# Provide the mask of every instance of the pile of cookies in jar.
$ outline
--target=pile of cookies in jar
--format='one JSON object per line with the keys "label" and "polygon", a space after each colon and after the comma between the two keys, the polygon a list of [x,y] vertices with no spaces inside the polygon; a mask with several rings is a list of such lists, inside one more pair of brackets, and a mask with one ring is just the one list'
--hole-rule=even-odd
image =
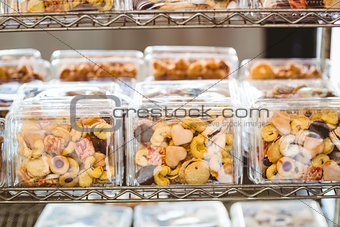
{"label": "pile of cookies in jar", "polygon": [[[14,103],[9,113],[6,117],[6,122],[12,122],[6,125],[5,133],[6,137],[5,145],[7,170],[11,173],[7,180],[7,184],[13,186],[38,187],[83,187],[107,185],[122,185],[121,169],[123,165],[119,147],[122,145],[119,139],[122,135],[121,129],[114,130],[114,120],[112,116],[112,110],[115,106],[113,102],[106,99],[104,95],[98,95],[97,100],[82,100],[73,107],[71,102],[75,96],[71,91],[78,91],[81,87],[85,88],[100,89],[108,94],[112,94],[113,85],[84,85],[76,83],[72,84],[48,85],[41,87],[36,85],[22,86],[18,92],[18,98]],[[57,87],[59,94],[51,92],[49,96],[43,95],[47,91],[52,91]],[[70,113],[75,110],[75,114]]]}
{"label": "pile of cookies in jar", "polygon": [[244,129],[243,142],[248,143],[244,146],[248,150],[249,164],[249,173],[251,180],[257,183],[284,182],[338,181],[340,177],[340,167],[337,156],[339,156],[337,145],[338,145],[336,134],[339,120],[339,113],[337,109],[339,92],[337,84],[329,78],[329,61],[314,59],[262,59],[250,62],[249,68],[244,69],[240,76],[242,80],[240,88],[248,91],[245,103],[250,107],[259,111],[258,115],[248,117],[247,121],[254,125]]}

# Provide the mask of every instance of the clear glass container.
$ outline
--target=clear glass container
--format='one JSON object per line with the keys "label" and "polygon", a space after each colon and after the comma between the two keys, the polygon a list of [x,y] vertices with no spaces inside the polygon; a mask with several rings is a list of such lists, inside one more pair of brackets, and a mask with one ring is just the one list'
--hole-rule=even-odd
{"label": "clear glass container", "polygon": [[87,1],[81,1],[77,0],[69,2],[54,2],[52,1],[47,3],[43,1],[37,0],[25,0],[19,1],[11,0],[7,0],[4,8],[6,13],[50,13],[59,12],[82,11],[110,11],[115,9],[119,9],[124,6],[124,1],[116,0],[108,0],[95,2]]}
{"label": "clear glass container", "polygon": [[126,58],[131,59],[131,58],[136,59],[143,59],[143,53],[139,51],[135,50],[57,50],[52,53],[50,61],[52,62],[53,60],[71,58],[117,58],[122,59]]}
{"label": "clear glass container", "polygon": [[17,82],[21,84],[37,80],[45,81],[49,80],[50,72],[50,66],[49,62],[41,59],[20,59],[22,60],[4,61],[0,61],[0,84],[11,82]]}
{"label": "clear glass container", "polygon": [[236,52],[233,48],[197,46],[149,46],[144,50],[146,69],[146,76],[152,76],[154,80],[180,80],[203,79],[227,79],[231,77],[236,77],[238,65],[238,58]]}
{"label": "clear glass container", "polygon": [[334,82],[329,80],[316,79],[314,80],[291,80],[288,82],[285,80],[276,80],[256,81],[258,80],[250,81],[244,81],[242,89],[246,91],[248,102],[252,103],[260,99],[279,99],[302,98],[300,99],[309,98],[324,98],[339,97],[339,88],[336,86],[334,86]]}
{"label": "clear glass container", "polygon": [[206,0],[200,1],[187,0],[177,1],[170,0],[164,1],[151,1],[135,0],[133,1],[129,1],[128,7],[129,6],[134,10],[182,10],[197,9],[195,10],[204,9],[229,9],[240,8],[239,3],[240,2],[236,0],[228,1],[225,0],[221,1],[204,1]]}
{"label": "clear glass container", "polygon": [[239,120],[232,115],[235,110],[234,104],[230,101],[219,106],[199,103],[183,105],[180,103],[163,106],[151,104],[145,104],[135,108],[136,112],[130,111],[127,112],[128,126],[128,139],[127,162],[128,170],[127,175],[128,185],[158,185],[181,184],[198,184],[198,185],[219,183],[226,184],[237,184],[241,182],[242,174],[242,158],[240,151],[239,127],[234,126]]}
{"label": "clear glass container", "polygon": [[282,183],[297,182],[319,182],[340,181],[340,162],[339,141],[340,129],[339,124],[340,104],[337,98],[330,99],[308,100],[287,100],[279,102],[272,100],[268,100],[258,101],[254,106],[251,119],[252,125],[251,130],[249,158],[249,173],[250,177],[254,182],[259,183],[284,182]]}
{"label": "clear glass container", "polygon": [[244,202],[239,202],[232,205],[230,210],[233,226],[242,227],[276,227],[280,226],[291,227],[326,227],[328,226],[322,211],[318,203],[311,200],[289,200],[285,201],[266,201]]}
{"label": "clear glass container", "polygon": [[240,67],[241,71],[240,75],[240,79],[261,80],[284,79],[314,79],[329,78],[329,72],[330,66],[329,59],[313,59],[307,58],[303,59],[295,58],[284,58],[280,59],[247,59],[242,62]]}
{"label": "clear glass container", "polygon": [[45,207],[36,224],[35,223],[35,227],[75,226],[84,227],[93,227],[97,226],[104,227],[130,227],[132,222],[133,215],[133,211],[130,207],[118,206],[107,205],[93,204],[72,204],[66,203],[64,204],[49,204]]}
{"label": "clear glass container", "polygon": [[141,65],[142,63],[140,59],[119,58],[111,57],[109,58],[71,58],[57,59],[52,62],[52,67],[54,78],[58,78],[63,81],[79,81],[102,80],[108,80],[118,78],[123,78],[136,79],[141,71]]}
{"label": "clear glass container", "polygon": [[77,96],[82,95],[112,95],[120,93],[120,87],[114,82],[78,82],[60,82],[52,81],[47,83],[37,84],[25,84],[21,86],[18,90],[17,94],[18,100],[27,102],[38,101],[42,99],[56,99],[60,98]]}
{"label": "clear glass container", "polygon": [[38,101],[34,104],[17,103],[6,116],[5,143],[5,150],[9,157],[7,161],[9,181],[9,186],[26,187],[82,187],[112,185],[121,185],[123,171],[122,154],[122,129],[112,115],[115,105],[112,100],[81,100],[77,103],[72,103],[70,98],[66,98],[57,100],[49,99]]}
{"label": "clear glass container", "polygon": [[35,49],[28,48],[26,49],[14,49],[0,50],[0,60],[3,61],[8,61],[24,59],[41,59],[41,52]]}
{"label": "clear glass container", "polygon": [[254,8],[275,9],[297,9],[295,10],[302,9],[335,9],[340,8],[340,3],[337,1],[325,1],[321,0],[311,1],[282,1],[262,0],[252,0],[250,1],[250,5]]}
{"label": "clear glass container", "polygon": [[[270,99],[301,99],[302,104],[304,99],[317,99],[319,98],[324,99],[331,98],[339,96],[339,90],[335,85],[334,87],[334,82],[327,79],[316,79],[312,80],[249,80],[243,81],[239,89],[243,93],[238,95],[243,98],[243,103],[250,109],[254,103],[259,100]],[[251,120],[248,118],[244,118],[245,121],[243,129],[243,144],[246,148],[245,149],[246,151],[250,150],[249,145],[250,147],[249,141],[251,130]]]}
{"label": "clear glass container", "polygon": [[230,220],[227,211],[222,202],[212,201],[207,201],[205,202],[180,202],[162,203],[139,205],[135,207],[134,222],[134,227],[166,227],[164,226],[173,227],[177,226],[186,227],[199,227],[203,226],[226,227],[231,227]]}
{"label": "clear glass container", "polygon": [[143,100],[140,102],[154,102],[158,103],[177,102],[207,102],[212,101],[217,102],[228,101],[231,96],[230,91],[229,85],[229,81],[224,81],[208,80],[206,81],[200,81],[193,83],[190,81],[149,81],[137,83],[135,92],[134,101],[138,101]]}

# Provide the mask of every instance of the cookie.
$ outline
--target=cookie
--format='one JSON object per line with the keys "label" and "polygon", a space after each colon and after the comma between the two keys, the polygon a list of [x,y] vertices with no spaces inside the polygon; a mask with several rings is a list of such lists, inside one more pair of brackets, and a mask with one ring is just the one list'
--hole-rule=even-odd
{"label": "cookie", "polygon": [[276,163],[282,156],[281,151],[280,153],[280,148],[279,141],[280,143],[279,139],[277,142],[271,144],[268,149],[267,154],[267,156],[270,162],[272,163]]}
{"label": "cookie", "polygon": [[273,79],[275,78],[275,74],[271,65],[264,63],[257,63],[252,66],[250,70],[250,78],[256,80],[269,79]]}
{"label": "cookie", "polygon": [[50,172],[49,162],[47,157],[40,157],[42,158],[32,159],[27,161],[25,165],[27,172],[31,177],[38,178],[42,177],[47,176]]}
{"label": "cookie", "polygon": [[276,128],[280,135],[286,135],[290,133],[291,131],[290,121],[291,121],[289,114],[288,114],[284,112],[282,112],[275,114],[271,119],[271,124]]}
{"label": "cookie", "polygon": [[138,183],[138,184],[143,185],[150,185],[154,183],[154,179],[153,175],[154,169],[157,167],[154,165],[151,165],[143,167],[137,172],[136,178],[137,177],[136,179]]}
{"label": "cookie", "polygon": [[149,142],[154,132],[154,130],[152,128],[152,124],[146,123],[144,123],[136,127],[136,129],[134,131],[134,136],[137,140],[137,141],[141,143],[145,143]]}
{"label": "cookie", "polygon": [[202,160],[194,162],[187,166],[184,173],[185,179],[188,184],[206,184],[209,179],[210,175],[209,166],[207,162]]}
{"label": "cookie", "polygon": [[323,166],[326,162],[330,160],[329,156],[325,154],[320,154],[318,155],[311,160],[311,165],[314,166],[319,167],[323,167]]}
{"label": "cookie", "polygon": [[326,138],[325,140],[324,138],[324,149],[323,153],[326,154],[330,154],[334,149],[334,145],[332,141],[331,142],[330,138]]}
{"label": "cookie", "polygon": [[313,121],[310,125],[308,129],[309,131],[318,135],[323,139],[327,138],[329,134],[329,129],[328,125],[324,122],[320,121]]}
{"label": "cookie", "polygon": [[293,177],[294,172],[295,168],[295,164],[294,160],[288,157],[283,157],[277,162],[277,166],[278,174],[283,177]]}
{"label": "cookie", "polygon": [[340,167],[335,161],[331,160],[325,163],[323,167],[323,180],[326,181],[339,181],[340,179]]}
{"label": "cookie", "polygon": [[271,125],[270,125],[263,127],[261,130],[261,134],[264,141],[269,142],[275,141],[278,137],[279,135],[278,131]]}
{"label": "cookie", "polygon": [[331,131],[330,133],[329,131],[329,137],[334,145],[340,150],[340,127],[335,128],[337,129]]}

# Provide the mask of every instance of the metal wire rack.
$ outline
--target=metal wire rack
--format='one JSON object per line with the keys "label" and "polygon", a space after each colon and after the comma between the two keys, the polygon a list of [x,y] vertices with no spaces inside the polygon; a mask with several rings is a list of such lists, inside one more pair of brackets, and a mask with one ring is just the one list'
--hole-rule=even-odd
{"label": "metal wire rack", "polygon": [[126,29],[140,29],[179,28],[210,28],[233,27],[331,27],[335,27],[340,26],[340,9],[323,9],[293,10],[285,9],[255,10],[247,9],[229,10],[190,10],[162,11],[158,10],[98,12],[78,12],[56,13],[36,13],[32,14],[28,13],[7,14],[0,17],[0,32],[29,31],[85,30],[103,30]]}
{"label": "metal wire rack", "polygon": [[149,202],[176,201],[189,201],[194,200],[198,201],[211,200],[216,200],[226,202],[245,200],[266,200],[279,199],[283,200],[298,199],[340,198],[340,184],[330,183],[321,184],[317,183],[301,184],[279,184],[257,185],[205,185],[201,186],[189,185],[156,186],[126,187],[128,186],[116,187],[64,188],[4,188],[0,189],[0,203],[48,203],[73,202],[86,203],[90,202],[99,203]]}

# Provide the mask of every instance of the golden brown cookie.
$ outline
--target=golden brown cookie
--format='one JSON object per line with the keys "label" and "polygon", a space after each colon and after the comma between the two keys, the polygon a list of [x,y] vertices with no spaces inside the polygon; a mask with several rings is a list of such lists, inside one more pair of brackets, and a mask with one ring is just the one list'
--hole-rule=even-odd
{"label": "golden brown cookie", "polygon": [[61,176],[60,176],[59,180],[59,184],[64,187],[73,187],[77,185],[78,183],[78,178],[77,174],[71,173],[67,173],[63,175]]}
{"label": "golden brown cookie", "polygon": [[305,116],[298,116],[292,120],[291,124],[291,128],[292,132],[296,133],[300,131],[300,130],[304,130],[309,128],[310,122],[309,118]]}
{"label": "golden brown cookie", "polygon": [[277,130],[271,125],[267,125],[269,126],[266,126],[261,129],[261,133],[262,137],[265,142],[270,142],[274,141],[278,138],[279,134]]}
{"label": "golden brown cookie", "polygon": [[189,184],[206,184],[209,179],[210,175],[209,166],[207,162],[202,160],[200,161],[198,161],[194,162],[187,166],[184,173],[186,182]]}
{"label": "golden brown cookie", "polygon": [[198,159],[203,159],[204,155],[207,151],[207,147],[206,149],[204,142],[205,142],[205,137],[203,135],[199,134],[198,136],[194,137],[190,145],[190,151],[193,156]]}
{"label": "golden brown cookie", "polygon": [[276,142],[271,144],[268,149],[267,154],[268,158],[271,163],[276,163],[282,156],[282,155],[280,151],[280,147],[279,142],[280,142],[279,140],[277,141]]}
{"label": "golden brown cookie", "polygon": [[270,180],[274,178],[272,177],[275,177],[278,172],[277,169],[277,164],[272,164],[271,166],[267,168],[266,173],[267,180],[268,179]]}
{"label": "golden brown cookie", "polygon": [[250,70],[250,78],[256,80],[269,79],[273,79],[275,78],[275,74],[271,65],[264,63],[257,63],[252,66]]}
{"label": "golden brown cookie", "polygon": [[326,154],[330,154],[333,150],[335,146],[333,143],[330,139],[331,138],[326,137],[328,138],[324,139],[324,149],[323,153]]}
{"label": "golden brown cookie", "polygon": [[323,166],[326,162],[330,160],[329,156],[325,154],[320,154],[318,155],[311,160],[311,162],[312,166],[319,167],[323,167]]}
{"label": "golden brown cookie", "polygon": [[48,161],[48,158],[47,158],[43,156],[43,157],[35,159],[28,160],[25,165],[27,172],[30,176],[34,178],[38,178],[46,176],[50,173],[50,169]]}

